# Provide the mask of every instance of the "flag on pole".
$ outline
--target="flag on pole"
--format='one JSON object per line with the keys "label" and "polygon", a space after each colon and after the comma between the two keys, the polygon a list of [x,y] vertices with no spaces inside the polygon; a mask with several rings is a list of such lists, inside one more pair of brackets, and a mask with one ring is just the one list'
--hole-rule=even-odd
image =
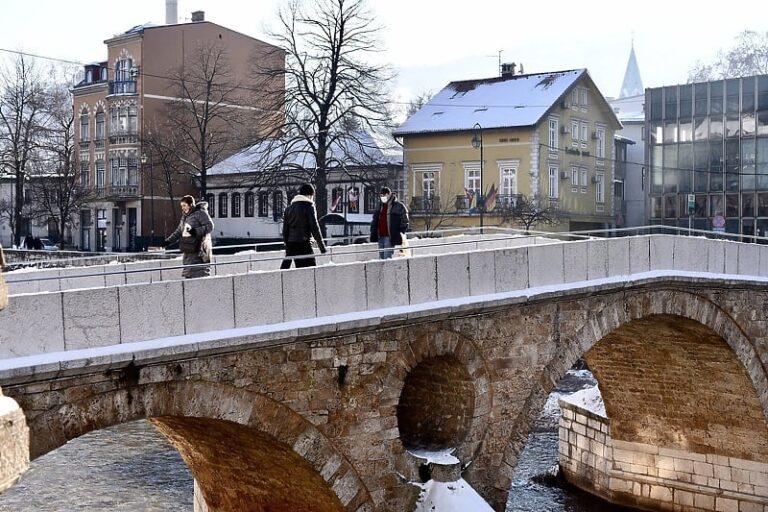
{"label": "flag on pole", "polygon": [[467,209],[471,210],[471,209],[475,207],[475,192],[472,190],[470,190],[465,187],[465,194],[467,198]]}
{"label": "flag on pole", "polygon": [[491,185],[491,186],[485,199],[485,211],[491,211],[495,208],[497,196],[497,192],[495,188],[495,183]]}

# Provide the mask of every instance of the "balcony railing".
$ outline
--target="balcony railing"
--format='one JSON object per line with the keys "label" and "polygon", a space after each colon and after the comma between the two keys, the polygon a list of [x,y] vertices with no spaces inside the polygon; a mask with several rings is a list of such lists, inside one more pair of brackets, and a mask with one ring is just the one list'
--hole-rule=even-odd
{"label": "balcony railing", "polygon": [[411,198],[410,210],[415,213],[433,213],[440,210],[440,196],[416,196]]}
{"label": "balcony railing", "polygon": [[138,185],[113,185],[110,187],[110,191],[109,195],[116,198],[135,198],[139,197],[139,189]]}
{"label": "balcony railing", "polygon": [[[494,200],[486,197],[486,213],[498,212],[499,213],[514,211],[518,206],[521,198],[521,194],[512,194],[510,195],[496,195]],[[480,213],[475,203],[470,209],[470,199],[465,195],[460,195],[456,197],[456,212],[460,214],[468,214]]]}
{"label": "balcony railing", "polygon": [[110,143],[115,144],[135,143],[138,142],[138,131],[135,129],[123,129],[119,130],[112,130],[109,135],[109,139]]}
{"label": "balcony railing", "polygon": [[134,80],[127,81],[109,81],[109,95],[118,94],[136,94],[137,87],[136,86],[137,82]]}

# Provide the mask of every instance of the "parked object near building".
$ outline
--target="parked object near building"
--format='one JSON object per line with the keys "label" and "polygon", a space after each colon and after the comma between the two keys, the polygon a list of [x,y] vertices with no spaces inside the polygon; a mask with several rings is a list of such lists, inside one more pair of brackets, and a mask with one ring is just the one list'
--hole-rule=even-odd
{"label": "parked object near building", "polygon": [[513,67],[507,66],[501,77],[451,82],[393,132],[394,136],[403,140],[405,166],[409,176],[409,204],[415,229],[434,229],[439,227],[479,225],[482,216],[488,225],[516,226],[514,218],[522,196],[530,198],[537,208],[558,211],[559,229],[602,229],[614,225],[611,186],[614,174],[614,156],[613,136],[621,124],[585,69],[532,74],[513,74]]}
{"label": "parked object near building", "polygon": [[[646,183],[649,191],[648,214],[651,223],[688,227],[691,220],[694,228],[713,231],[724,220],[724,232],[764,236],[768,229],[768,75],[746,77],[646,89],[645,104],[646,149],[649,168]],[[688,208],[688,197],[694,195],[693,209]]]}

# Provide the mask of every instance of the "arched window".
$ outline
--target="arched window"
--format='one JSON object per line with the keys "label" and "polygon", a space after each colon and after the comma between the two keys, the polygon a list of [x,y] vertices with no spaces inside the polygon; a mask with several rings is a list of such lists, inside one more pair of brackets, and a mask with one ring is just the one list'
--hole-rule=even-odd
{"label": "arched window", "polygon": [[254,199],[255,199],[253,192],[245,192],[245,217],[254,217],[255,203]]}
{"label": "arched window", "polygon": [[223,192],[219,194],[219,217],[224,218],[228,217],[228,194]]}
{"label": "arched window", "polygon": [[210,193],[206,195],[206,201],[208,204],[208,210],[211,217],[215,217],[216,215],[215,202],[215,198],[214,194]]}
{"label": "arched window", "polygon": [[232,194],[232,207],[231,211],[232,217],[241,217],[241,193],[236,192]]}
{"label": "arched window", "polygon": [[105,113],[102,107],[99,108],[96,114],[96,123],[95,140],[99,141],[104,140],[105,136]]}
{"label": "arched window", "polygon": [[89,115],[87,109],[83,108],[81,112],[80,119],[80,142],[87,142],[90,140],[89,133]]}

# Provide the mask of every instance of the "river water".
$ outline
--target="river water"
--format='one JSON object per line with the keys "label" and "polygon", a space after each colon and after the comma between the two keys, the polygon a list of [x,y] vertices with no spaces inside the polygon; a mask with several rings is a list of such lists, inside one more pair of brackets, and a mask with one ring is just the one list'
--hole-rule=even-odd
{"label": "river water", "polygon": [[[0,512],[85,512],[108,511],[135,512],[190,512],[193,507],[193,483],[191,475],[176,450],[147,421],[137,421],[89,433],[35,460],[17,484],[0,496]],[[571,370],[552,393],[521,456],[510,493],[506,512],[614,512],[625,510],[605,503],[557,481],[546,484],[537,476],[546,474],[557,464],[557,422],[559,418],[558,398],[596,384],[587,370]]]}

